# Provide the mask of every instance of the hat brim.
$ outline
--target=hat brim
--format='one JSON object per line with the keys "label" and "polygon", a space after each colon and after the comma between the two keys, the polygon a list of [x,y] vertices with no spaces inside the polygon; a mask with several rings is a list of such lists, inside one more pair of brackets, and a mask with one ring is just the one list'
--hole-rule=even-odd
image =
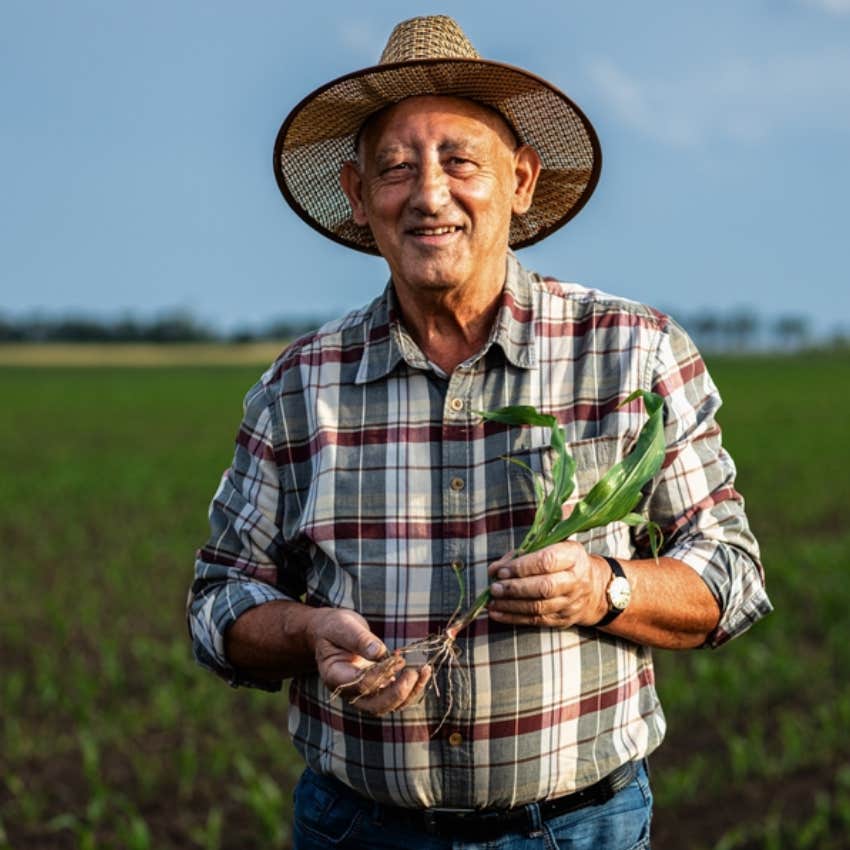
{"label": "hat brim", "polygon": [[535,147],[543,164],[532,203],[527,213],[512,216],[509,243],[514,250],[536,243],[564,225],[582,209],[597,185],[601,167],[601,150],[597,136],[587,117],[564,93],[546,81],[522,69],[488,60],[439,58],[373,66],[336,79],[310,93],[289,113],[278,133],[274,148],[274,172],[279,187],[289,205],[306,223],[334,241],[366,253],[380,254],[369,228],[353,222],[350,206],[339,181],[342,164],[354,158],[355,139],[366,118],[391,104],[416,95],[446,95],[467,98],[489,106],[501,113],[523,143]]}

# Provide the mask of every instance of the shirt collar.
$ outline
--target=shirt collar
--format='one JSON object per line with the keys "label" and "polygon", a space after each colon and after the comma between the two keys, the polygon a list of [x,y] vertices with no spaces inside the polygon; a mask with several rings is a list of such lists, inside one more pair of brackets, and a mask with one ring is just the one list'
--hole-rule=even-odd
{"label": "shirt collar", "polygon": [[397,329],[400,323],[395,301],[395,295],[390,281],[376,303],[364,327],[363,353],[355,380],[355,384],[359,385],[383,378],[390,374],[404,357],[404,353]]}
{"label": "shirt collar", "polygon": [[[511,364],[519,368],[530,369],[537,365],[533,291],[529,274],[520,264],[513,252],[509,251],[507,257],[506,276],[500,305],[487,344],[468,362],[475,362],[486,354],[492,346],[497,345]],[[390,280],[365,326],[364,350],[355,383],[362,384],[383,378],[390,374],[402,360],[415,369],[425,370],[433,368],[402,323],[395,293]]]}
{"label": "shirt collar", "polygon": [[507,360],[516,367],[527,369],[535,368],[537,364],[537,351],[533,286],[529,272],[521,265],[513,252],[509,250],[507,258],[506,278],[500,307],[488,342],[482,354],[495,344],[501,348]]}

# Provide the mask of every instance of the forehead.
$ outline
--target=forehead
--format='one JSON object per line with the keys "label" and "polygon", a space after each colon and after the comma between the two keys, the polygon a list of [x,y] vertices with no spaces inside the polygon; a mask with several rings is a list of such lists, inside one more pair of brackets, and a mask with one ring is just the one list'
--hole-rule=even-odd
{"label": "forehead", "polygon": [[427,95],[407,98],[372,115],[364,123],[358,135],[358,143],[363,142],[371,145],[391,137],[400,137],[423,128],[489,137],[494,141],[498,138],[512,149],[517,146],[517,140],[511,128],[498,112],[491,108],[464,98],[449,96],[435,96]]}

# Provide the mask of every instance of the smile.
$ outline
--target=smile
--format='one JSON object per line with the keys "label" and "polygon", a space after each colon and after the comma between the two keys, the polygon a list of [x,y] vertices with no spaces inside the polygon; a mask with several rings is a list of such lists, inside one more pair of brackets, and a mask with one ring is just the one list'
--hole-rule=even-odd
{"label": "smile", "polygon": [[463,229],[461,226],[453,225],[448,226],[433,227],[429,228],[425,227],[411,228],[408,232],[416,236],[436,236],[448,234],[461,231]]}

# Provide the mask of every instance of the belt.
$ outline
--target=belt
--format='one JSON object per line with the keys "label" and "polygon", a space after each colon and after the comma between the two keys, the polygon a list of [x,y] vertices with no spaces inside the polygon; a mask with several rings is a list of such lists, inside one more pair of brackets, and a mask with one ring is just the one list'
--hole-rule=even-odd
{"label": "belt", "polygon": [[[483,841],[492,840],[511,832],[521,832],[534,825],[529,805],[503,809],[469,809],[435,808],[420,810],[382,805],[380,809],[383,816],[402,821],[408,825],[415,826],[431,834],[447,838]],[[637,762],[628,762],[594,784],[573,793],[537,803],[541,820],[545,821],[585,807],[602,804],[608,801],[633,781],[637,773]]]}

